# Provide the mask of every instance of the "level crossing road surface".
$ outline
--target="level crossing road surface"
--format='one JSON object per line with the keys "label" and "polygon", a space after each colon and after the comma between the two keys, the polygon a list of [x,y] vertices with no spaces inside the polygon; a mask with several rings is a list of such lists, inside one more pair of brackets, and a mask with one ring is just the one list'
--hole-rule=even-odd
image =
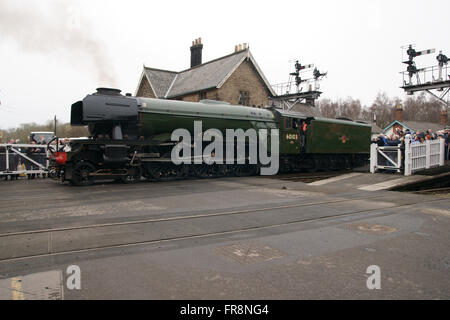
{"label": "level crossing road surface", "polygon": [[[407,182],[421,180],[421,176],[404,177],[396,174],[375,174],[352,172],[308,183],[284,177],[255,177],[137,183],[133,184],[107,183],[86,187],[74,187],[49,179],[0,181],[0,299],[450,299],[450,198],[448,194],[432,195],[387,191],[393,186]],[[79,270],[80,290],[73,286],[74,265]],[[379,267],[379,283],[374,280],[370,265]],[[369,289],[367,283],[380,284],[380,289]]]}

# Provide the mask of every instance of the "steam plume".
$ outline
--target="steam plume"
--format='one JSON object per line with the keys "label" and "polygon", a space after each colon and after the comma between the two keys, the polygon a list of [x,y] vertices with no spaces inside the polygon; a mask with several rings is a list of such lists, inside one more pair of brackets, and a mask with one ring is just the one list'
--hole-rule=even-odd
{"label": "steam plume", "polygon": [[93,68],[99,82],[111,86],[115,86],[115,73],[105,50],[86,27],[86,22],[81,23],[78,19],[76,7],[71,6],[70,2],[56,2],[5,0],[0,0],[0,34],[2,38],[10,38],[17,42],[24,50],[44,54],[61,54],[71,63],[75,65],[88,63],[85,67]]}

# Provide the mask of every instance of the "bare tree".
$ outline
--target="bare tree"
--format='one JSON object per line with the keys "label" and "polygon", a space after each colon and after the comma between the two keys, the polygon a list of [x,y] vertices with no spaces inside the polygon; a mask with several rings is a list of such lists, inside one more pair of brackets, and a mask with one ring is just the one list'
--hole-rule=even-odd
{"label": "bare tree", "polygon": [[318,106],[323,116],[330,118],[343,117],[353,119],[357,119],[361,118],[363,108],[361,104],[360,100],[354,99],[350,97],[345,98],[347,99],[339,99],[336,101],[332,101],[329,99],[323,99],[318,102]]}
{"label": "bare tree", "polygon": [[[53,132],[54,128],[54,124],[53,120],[48,120],[45,124],[41,125],[34,123],[21,124],[19,127],[7,130],[3,130],[3,136],[0,142],[7,142],[11,139],[18,139],[22,142],[25,143],[29,142],[29,136],[32,131],[46,131]],[[57,135],[60,137],[80,137],[89,135],[87,127],[73,127],[68,123],[57,125]]]}
{"label": "bare tree", "polygon": [[404,112],[404,120],[415,121],[422,121],[438,123],[440,120],[440,115],[442,108],[441,104],[434,98],[424,93],[414,96],[410,96],[405,100],[403,104]]}

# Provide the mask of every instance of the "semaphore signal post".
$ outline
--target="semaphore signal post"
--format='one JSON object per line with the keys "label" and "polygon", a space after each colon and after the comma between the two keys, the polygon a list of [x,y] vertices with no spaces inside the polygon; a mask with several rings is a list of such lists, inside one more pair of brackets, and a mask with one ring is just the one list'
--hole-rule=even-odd
{"label": "semaphore signal post", "polygon": [[431,49],[419,51],[415,50],[415,45],[410,45],[402,47],[402,55],[406,48],[407,60],[403,59],[402,63],[407,65],[406,71],[401,72],[403,79],[403,84],[401,88],[408,94],[411,95],[416,92],[425,91],[430,94],[443,104],[447,109],[449,106],[450,76],[450,69],[448,65],[449,58],[440,51],[436,57],[437,65],[421,68],[417,67],[414,59],[417,57],[430,54],[434,54],[437,50]]}

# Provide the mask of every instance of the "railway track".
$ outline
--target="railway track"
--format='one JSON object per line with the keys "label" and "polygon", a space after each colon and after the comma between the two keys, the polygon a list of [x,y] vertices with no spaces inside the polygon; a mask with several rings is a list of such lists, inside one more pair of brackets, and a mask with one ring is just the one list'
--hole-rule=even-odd
{"label": "railway track", "polygon": [[343,171],[332,171],[320,172],[298,173],[282,174],[272,177],[275,179],[285,180],[287,181],[300,182],[309,183],[317,181],[335,177],[341,175],[353,172],[352,170],[347,170]]}
{"label": "railway track", "polygon": [[[427,201],[419,201],[414,203],[398,204],[387,207],[380,207],[358,210],[351,210],[330,214],[304,214],[301,218],[291,212],[283,212],[283,210],[295,208],[334,204],[383,198],[383,195],[340,200],[335,200],[276,206],[260,208],[192,215],[185,215],[163,218],[79,226],[33,230],[0,234],[0,239],[4,244],[11,240],[13,244],[20,243],[9,252],[0,252],[0,262],[8,262],[40,257],[44,257],[116,248],[128,247],[211,237],[281,227],[291,225],[328,220],[347,217],[356,217],[361,214],[390,209],[389,213],[383,212],[378,215],[389,215],[396,214],[395,209],[403,207],[409,207],[419,204],[441,201],[446,199],[434,199]],[[277,218],[277,223],[258,223],[258,219],[246,219],[245,215],[269,213],[276,210]],[[219,220],[233,216],[233,220],[227,223],[239,222],[239,227],[228,227]],[[32,252],[25,248],[27,242],[42,245]],[[211,223],[205,223],[200,226],[194,223],[197,221],[208,222],[209,219],[220,219]],[[184,230],[189,225],[193,231]],[[187,220],[195,221],[188,225]],[[167,224],[165,230],[161,224]],[[200,228],[204,232],[197,232]]]}
{"label": "railway track", "polygon": [[415,191],[412,193],[419,194],[450,194],[450,187],[445,187],[441,188],[436,188],[423,190]]}

